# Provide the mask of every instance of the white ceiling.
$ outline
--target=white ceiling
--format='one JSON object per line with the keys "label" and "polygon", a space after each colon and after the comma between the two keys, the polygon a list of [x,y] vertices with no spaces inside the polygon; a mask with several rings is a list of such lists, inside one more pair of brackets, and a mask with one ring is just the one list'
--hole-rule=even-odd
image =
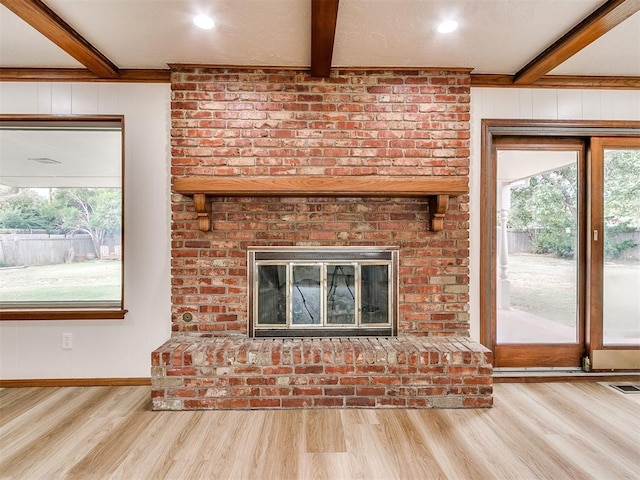
{"label": "white ceiling", "polygon": [[[475,73],[514,74],[603,3],[603,0],[340,0],[332,66],[369,67],[392,66],[469,68]],[[45,0],[46,4],[95,47],[121,69],[167,68],[170,63],[190,63],[228,65],[308,67],[310,63],[311,0]],[[640,76],[640,13],[637,13],[553,70],[551,74],[574,75]],[[82,68],[80,64],[4,7],[0,7],[0,67],[43,67]],[[218,25],[211,31],[199,30],[192,25],[192,15],[204,12],[213,15]],[[461,25],[457,32],[447,36],[435,32],[435,26],[441,19],[455,17]]]}
{"label": "white ceiling", "polygon": [[497,198],[501,208],[507,210],[511,208],[511,189],[518,186],[523,186],[530,177],[557,170],[570,165],[577,165],[579,155],[577,151],[566,151],[554,150],[550,151],[540,150],[497,150]]}
{"label": "white ceiling", "polygon": [[575,163],[579,160],[577,151],[563,151],[555,150],[551,151],[537,150],[498,150],[497,155],[498,159],[497,166],[497,180],[499,185],[504,184],[511,184],[528,178],[532,176],[537,175],[561,168]]}
{"label": "white ceiling", "polygon": [[57,129],[0,127],[0,185],[37,188],[56,187],[64,188],[83,187],[121,188],[122,137],[121,128],[55,128]]}

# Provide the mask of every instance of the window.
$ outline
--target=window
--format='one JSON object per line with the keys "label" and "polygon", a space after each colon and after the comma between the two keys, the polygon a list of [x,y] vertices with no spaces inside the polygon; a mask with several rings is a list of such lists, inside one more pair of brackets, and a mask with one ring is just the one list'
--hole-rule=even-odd
{"label": "window", "polygon": [[119,116],[97,117],[0,116],[0,319],[64,319],[123,318],[123,189],[123,118]]}
{"label": "window", "polygon": [[255,336],[392,335],[395,319],[395,265],[398,253],[390,250],[357,250],[341,247],[336,249],[328,249],[250,251],[250,282],[253,299],[250,316],[252,320],[251,327]]}

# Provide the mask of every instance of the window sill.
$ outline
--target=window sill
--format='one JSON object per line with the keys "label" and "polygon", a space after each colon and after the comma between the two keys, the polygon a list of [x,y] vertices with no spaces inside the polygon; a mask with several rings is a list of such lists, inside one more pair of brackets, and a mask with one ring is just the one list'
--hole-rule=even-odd
{"label": "window sill", "polygon": [[59,309],[4,309],[0,310],[0,321],[25,320],[115,320],[124,319],[127,310],[121,308],[113,309],[98,308],[68,309],[61,308]]}

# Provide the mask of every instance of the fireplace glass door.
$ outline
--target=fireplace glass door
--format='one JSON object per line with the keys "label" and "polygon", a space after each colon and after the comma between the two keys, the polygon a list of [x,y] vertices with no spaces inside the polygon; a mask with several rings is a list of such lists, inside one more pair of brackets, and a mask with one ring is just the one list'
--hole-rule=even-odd
{"label": "fireplace glass door", "polygon": [[291,273],[290,297],[292,305],[291,326],[315,325],[320,325],[322,320],[321,297],[321,270],[319,265],[292,265],[290,269]]}
{"label": "fireplace glass door", "polygon": [[394,255],[383,251],[379,258],[351,253],[348,260],[344,254],[338,255],[346,259],[334,259],[327,252],[298,255],[293,252],[289,259],[282,255],[272,255],[259,253],[250,255],[252,295],[251,325],[254,336],[305,336],[392,335],[395,321]]}
{"label": "fireplace glass door", "polygon": [[326,299],[327,315],[327,323],[333,325],[354,325],[356,320],[356,281],[355,274],[357,265],[339,265],[327,265],[326,269],[327,277]]}

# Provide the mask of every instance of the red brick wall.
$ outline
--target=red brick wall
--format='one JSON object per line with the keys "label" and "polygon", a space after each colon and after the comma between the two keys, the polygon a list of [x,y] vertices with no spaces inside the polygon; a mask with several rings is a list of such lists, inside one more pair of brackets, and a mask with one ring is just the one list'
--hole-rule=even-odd
{"label": "red brick wall", "polygon": [[[469,116],[470,74],[460,71],[336,71],[330,79],[317,79],[299,72],[269,70],[177,68],[172,72],[172,176],[201,175],[224,176],[312,175],[356,177],[360,175],[469,176]],[[212,231],[199,232],[191,199],[175,193],[172,197],[172,327],[175,332],[243,333],[247,330],[246,248],[250,245],[394,245],[400,247],[399,333],[418,335],[468,335],[468,196],[451,199],[443,232],[429,232],[427,201],[420,199],[284,198],[213,198]],[[192,313],[192,321],[184,321],[183,313]]]}
{"label": "red brick wall", "polygon": [[175,336],[152,353],[152,404],[154,410],[329,408],[472,408],[493,406],[492,353],[485,347],[466,338],[454,337],[442,338],[409,336],[392,338],[299,339],[249,339],[238,336],[210,337],[205,334],[197,336],[184,334]]}

